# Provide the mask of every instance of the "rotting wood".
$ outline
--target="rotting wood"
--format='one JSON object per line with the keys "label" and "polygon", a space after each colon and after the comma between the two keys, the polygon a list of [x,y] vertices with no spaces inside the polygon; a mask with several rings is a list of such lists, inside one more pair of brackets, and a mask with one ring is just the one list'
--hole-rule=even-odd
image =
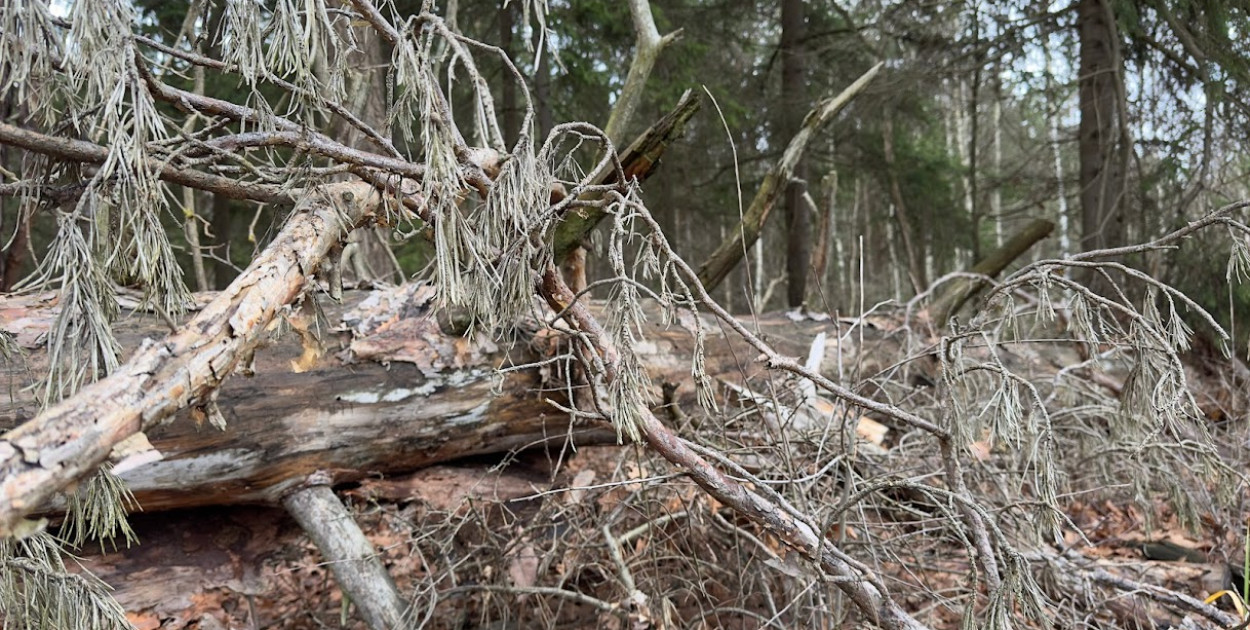
{"label": "rotting wood", "polygon": [[[512,371],[500,382],[493,369],[541,360],[558,337],[544,333],[509,344],[493,344],[488,338],[466,339],[443,332],[429,286],[409,285],[370,292],[345,292],[343,305],[317,295],[320,323],[298,320],[308,308],[286,315],[285,334],[269,334],[254,355],[250,377],[228,379],[219,389],[216,403],[225,421],[224,432],[196,420],[192,408],[147,431],[151,444],[164,458],[121,473],[144,511],[238,503],[277,504],[283,492],[316,470],[328,470],[338,485],[391,476],[460,458],[544,446],[559,450],[570,440],[577,445],[616,442],[615,430],[603,424],[575,423],[546,400],[564,404],[564,390],[536,368]],[[0,431],[33,416],[39,407],[23,386],[44,373],[47,359],[38,339],[54,319],[54,305],[41,295],[0,297],[0,317],[27,353],[27,367],[12,365],[0,377],[9,396],[0,395]],[[675,390],[670,400],[698,420],[700,416],[689,376],[694,343],[687,322],[650,328],[640,357],[657,391],[666,384]],[[744,343],[706,324],[706,371],[721,385],[724,404],[743,407],[768,406],[751,396],[763,366],[743,358],[754,355]],[[813,337],[823,333],[837,339],[847,324],[834,321],[795,321],[776,313],[758,317],[760,328],[786,353],[806,353]],[[830,365],[836,356],[871,367],[892,361],[899,349],[870,330],[865,348],[852,339],[827,350]],[[134,353],[146,337],[159,336],[164,326],[158,316],[138,313],[120,319],[115,332],[124,349]],[[320,330],[320,347],[314,361],[301,341],[303,329]],[[823,399],[815,402],[817,413],[830,418],[834,412]],[[651,322],[662,319],[654,304],[645,303]],[[860,431],[872,431],[872,422],[861,418]],[[881,430],[864,436],[879,443]],[[769,406],[765,413],[791,415]]]}
{"label": "rotting wood", "polygon": [[348,231],[372,218],[380,205],[380,196],[366,183],[333,184],[305,195],[275,239],[232,284],[183,327],[160,342],[148,343],[114,373],[82,389],[79,393],[51,407],[32,420],[0,436],[0,536],[10,536],[21,531],[25,516],[48,502],[56,494],[100,465],[119,442],[208,397],[255,348],[282,307],[302,294],[322,258]]}

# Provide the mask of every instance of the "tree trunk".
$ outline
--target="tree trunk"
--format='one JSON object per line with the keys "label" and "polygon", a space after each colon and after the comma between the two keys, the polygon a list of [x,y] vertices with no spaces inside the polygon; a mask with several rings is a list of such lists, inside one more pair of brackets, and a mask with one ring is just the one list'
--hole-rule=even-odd
{"label": "tree trunk", "polygon": [[816,232],[816,242],[810,265],[816,281],[816,290],[820,291],[826,303],[836,299],[836,287],[827,286],[831,243],[833,239],[833,228],[837,189],[837,171],[831,171],[824,180],[825,196],[825,203],[818,206],[810,195],[804,197],[805,202],[814,212],[819,214],[818,226]]}
{"label": "tree trunk", "polygon": [[891,194],[895,209],[894,215],[897,221],[906,260],[907,268],[912,289],[918,294],[924,291],[928,286],[923,254],[915,240],[917,235],[899,182],[894,150],[894,128],[891,114],[887,114],[884,118],[882,133],[883,139],[883,154],[887,168]]}
{"label": "tree trunk", "polygon": [[546,45],[545,37],[535,27],[533,39],[537,60],[532,79],[532,97],[536,113],[537,139],[545,139],[553,126],[553,114],[550,90],[551,81],[550,74],[549,51],[543,49]]}
{"label": "tree trunk", "polygon": [[[507,65],[501,60],[499,64],[501,97],[499,105],[501,116],[502,133],[506,144],[510,149],[517,139],[520,126],[520,110],[517,103],[517,87],[515,79],[507,69]],[[515,27],[515,5],[511,3],[503,3],[498,10],[499,46],[510,58],[514,57],[513,50],[513,34]]]}
{"label": "tree trunk", "polygon": [[1089,251],[1122,245],[1124,233],[1124,218],[1122,204],[1123,173],[1118,163],[1118,108],[1117,87],[1122,65],[1115,53],[1117,32],[1107,0],[1081,0],[1078,4],[1078,27],[1080,36],[1079,125],[1079,162],[1082,215],[1082,251]]}
{"label": "tree trunk", "polygon": [[[794,137],[800,128],[807,105],[803,43],[805,29],[804,0],[783,0],[781,7],[781,36],[780,41],[782,118],[779,127],[779,145]],[[811,247],[811,224],[810,213],[803,199],[806,170],[804,162],[801,158],[795,166],[791,182],[781,182],[786,187],[785,208],[787,239],[787,304],[793,309],[805,304],[808,271]]]}

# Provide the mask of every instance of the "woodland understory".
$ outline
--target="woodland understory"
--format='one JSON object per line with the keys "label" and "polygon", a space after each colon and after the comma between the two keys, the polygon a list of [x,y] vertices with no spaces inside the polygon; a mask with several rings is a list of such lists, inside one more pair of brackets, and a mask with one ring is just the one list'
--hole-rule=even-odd
{"label": "woodland understory", "polygon": [[[780,84],[768,135],[756,137],[738,100],[688,85],[657,107],[647,95],[666,55],[682,55],[682,24],[662,35],[650,2],[621,4],[631,44],[620,68],[590,64],[612,87],[604,125],[553,121],[551,64],[576,69],[574,5],[528,0],[481,9],[498,29],[487,39],[466,6],[363,1],[9,2],[0,3],[1,346],[7,393],[0,406],[0,615],[4,628],[843,628],[1244,628],[1250,620],[1246,342],[1235,321],[1250,263],[1249,188],[1239,182],[1240,81],[1246,66],[1227,40],[1250,16],[1220,3],[1147,3],[1133,12],[1110,0],[1013,4],[1000,15],[981,5],[781,3],[775,30]],[[685,163],[681,146],[716,132],[730,148],[720,234],[672,211],[679,179],[713,163]],[[1045,68],[1044,114],[1031,121],[1053,144],[1019,151],[1016,175],[1004,163],[1001,110],[1027,69]],[[943,81],[971,111],[948,117],[944,166],[919,131],[925,55],[944,49]],[[1169,121],[1201,120],[1172,139],[1202,147],[1170,162],[1150,152]],[[1064,33],[1074,99],[1055,99],[1050,44]],[[1072,127],[1079,222],[1068,211],[1059,123]],[[1182,93],[1158,120],[1144,119],[1146,92]],[[827,74],[812,62],[833,51],[848,62]],[[972,38],[942,42],[935,33],[948,21]],[[1181,69],[1141,79],[1157,55]],[[655,3],[673,14],[725,6]],[[982,118],[996,121],[992,142],[978,144]],[[790,310],[767,312],[782,282]],[[1036,169],[1048,170],[1044,187],[1021,183]],[[991,82],[977,64],[998,53]],[[994,115],[977,110],[992,84]],[[839,172],[858,177],[839,198]],[[995,175],[977,171],[988,147]],[[724,63],[750,55],[726,45]]]}

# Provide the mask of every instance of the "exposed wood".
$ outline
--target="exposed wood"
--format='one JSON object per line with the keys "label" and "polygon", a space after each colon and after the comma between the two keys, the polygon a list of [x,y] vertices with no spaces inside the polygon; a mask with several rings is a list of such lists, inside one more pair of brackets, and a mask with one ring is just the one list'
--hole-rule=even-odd
{"label": "exposed wood", "polygon": [[951,281],[933,302],[930,308],[932,320],[941,326],[969,300],[988,285],[987,278],[995,277],[1017,258],[1023,254],[1037,242],[1047,237],[1054,230],[1054,224],[1050,221],[1042,219],[1034,219],[987,257],[977,263],[969,272],[977,277],[959,277]]}
{"label": "exposed wood", "polygon": [[560,269],[566,281],[575,292],[580,292],[588,286],[586,266],[587,262],[587,250],[583,247],[576,247],[570,253],[560,264]]}
{"label": "exposed wood", "polygon": [[818,104],[805,118],[801,129],[790,142],[780,161],[767,175],[739,225],[731,230],[730,235],[699,268],[698,277],[709,292],[713,291],[739,262],[748,248],[757,240],[771,211],[784,192],[802,155],[817,132],[842,109],[877,76],[884,64],[878,63],[839,94]]}
{"label": "exposed wood", "polygon": [[0,537],[17,532],[24,516],[46,504],[56,493],[98,467],[118,443],[141,431],[146,431],[185,407],[208,402],[208,396],[251,354],[282,307],[302,294],[322,258],[348,231],[370,219],[379,207],[380,197],[367,183],[346,183],[327,186],[316,193],[306,193],[277,237],[232,284],[183,327],[160,342],[146,344],[115,373],[82,389],[78,394],[55,405],[32,420],[0,436]]}
{"label": "exposed wood", "polygon": [[[306,308],[286,315],[282,331],[268,334],[249,367],[250,376],[226,379],[215,401],[226,423],[225,430],[214,429],[190,408],[146,432],[163,459],[121,473],[143,510],[242,503],[277,504],[283,493],[317,470],[330,471],[336,485],[392,476],[454,459],[546,445],[558,451],[571,439],[578,445],[616,442],[616,431],[605,425],[580,423],[570,428],[568,417],[545,400],[547,395],[564,404],[564,389],[548,382],[539,368],[514,371],[500,382],[493,368],[531,362],[546,357],[555,338],[541,335],[505,345],[482,338],[470,340],[442,331],[430,286],[410,285],[387,290],[345,293],[345,304],[336,304],[320,294],[315,321]],[[39,339],[53,322],[55,305],[48,296],[13,296],[0,299],[0,318],[27,352],[27,366],[13,365],[0,374],[0,430],[35,416],[39,405],[23,387],[46,370],[46,358]],[[688,383],[693,342],[688,325],[653,326],[640,357],[657,392],[668,382],[675,387],[674,401],[693,415],[699,413],[694,390]],[[763,367],[743,358],[755,355],[742,341],[725,336],[707,324],[706,371],[724,387],[723,396],[740,406],[759,406],[747,388]],[[821,331],[836,339],[843,322],[793,321],[781,315],[759,316],[760,327],[783,352],[803,355]],[[121,346],[134,353],[148,337],[161,336],[164,325],[158,316],[139,313],[119,320],[117,334]],[[876,346],[861,350],[846,344],[828,349],[827,365],[836,365],[835,357],[862,362],[872,371],[893,361],[897,349]],[[319,332],[321,343],[310,350],[304,331]],[[860,429],[867,437],[873,423],[863,418]]]}
{"label": "exposed wood", "polygon": [[[613,431],[588,427],[569,428],[567,416],[533,393],[543,385],[536,370],[515,373],[500,384],[491,369],[538,358],[525,344],[512,348],[442,334],[432,306],[433,288],[414,285],[388,291],[347,293],[345,306],[320,296],[315,319],[304,309],[286,315],[281,330],[267,334],[244,374],[224,381],[215,400],[226,423],[224,431],[213,428],[190,408],[147,432],[163,459],[121,474],[145,511],[233,503],[277,504],[284,492],[317,470],[330,470],[336,483],[349,483],[380,474],[390,475],[457,458],[550,443],[561,445],[571,436],[583,443],[616,441]],[[28,355],[26,366],[15,366],[3,377],[7,396],[0,393],[0,428],[9,428],[37,414],[38,404],[22,386],[46,371],[46,357],[38,339],[53,322],[55,303],[25,296],[0,299],[0,314]],[[118,341],[131,352],[163,333],[163,325],[157,316],[137,313],[118,322]],[[309,349],[306,332],[320,335],[320,343]]]}

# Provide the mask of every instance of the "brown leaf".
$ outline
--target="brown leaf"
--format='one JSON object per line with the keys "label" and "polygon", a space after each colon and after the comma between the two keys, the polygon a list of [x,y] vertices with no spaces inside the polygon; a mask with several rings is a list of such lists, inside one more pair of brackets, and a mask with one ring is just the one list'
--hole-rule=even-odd
{"label": "brown leaf", "polygon": [[508,570],[508,574],[514,586],[522,588],[528,588],[533,586],[537,583],[539,558],[531,544],[525,543],[512,552]]}

